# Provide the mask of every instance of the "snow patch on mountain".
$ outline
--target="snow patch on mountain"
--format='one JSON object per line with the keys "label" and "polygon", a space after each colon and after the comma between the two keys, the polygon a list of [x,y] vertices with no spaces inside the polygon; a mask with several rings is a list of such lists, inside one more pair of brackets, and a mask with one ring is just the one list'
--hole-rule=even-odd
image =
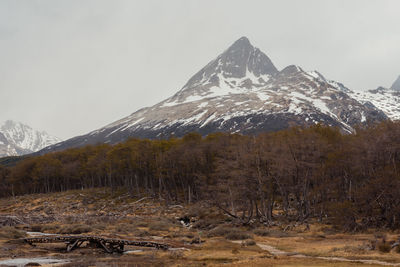
{"label": "snow patch on mountain", "polygon": [[400,120],[400,91],[395,90],[381,87],[374,90],[364,91],[356,91],[351,93],[351,96],[365,104],[371,104],[375,106],[379,109],[383,111],[391,120]]}

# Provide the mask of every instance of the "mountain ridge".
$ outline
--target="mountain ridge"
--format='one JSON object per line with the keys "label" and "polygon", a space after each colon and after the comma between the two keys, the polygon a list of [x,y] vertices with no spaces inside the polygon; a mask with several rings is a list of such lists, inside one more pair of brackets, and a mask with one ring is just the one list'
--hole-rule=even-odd
{"label": "mountain ridge", "polygon": [[215,132],[227,132],[247,134],[255,134],[265,131],[274,131],[297,125],[309,125],[320,123],[338,127],[345,132],[354,132],[354,127],[388,119],[387,115],[370,102],[364,104],[356,98],[351,90],[339,82],[326,79],[319,71],[304,71],[300,66],[290,65],[279,71],[274,65],[268,56],[259,49],[253,46],[245,36],[235,42],[191,77],[179,91],[170,97],[150,107],[142,108],[128,116],[84,135],[78,136],[43,149],[41,153],[86,145],[100,143],[118,143],[130,137],[149,138],[167,138],[171,136],[182,136],[186,133],[196,131],[203,135]]}
{"label": "mountain ridge", "polygon": [[45,148],[39,153],[45,153],[89,144],[104,143],[114,144],[131,137],[156,139],[174,136],[180,137],[189,132],[195,131],[205,135],[215,132],[226,132],[248,134],[255,134],[265,131],[274,131],[297,125],[305,126],[319,123],[338,127],[344,132],[350,133],[355,131],[355,127],[390,119],[400,118],[400,102],[396,99],[392,102],[394,109],[389,112],[377,102],[365,98],[361,93],[351,90],[341,83],[328,79],[317,71],[304,71],[300,66],[290,65],[279,71],[266,54],[252,45],[246,37],[241,37],[230,46],[191,77],[179,91],[170,97],[150,107],[141,108],[128,116],[88,133]]}

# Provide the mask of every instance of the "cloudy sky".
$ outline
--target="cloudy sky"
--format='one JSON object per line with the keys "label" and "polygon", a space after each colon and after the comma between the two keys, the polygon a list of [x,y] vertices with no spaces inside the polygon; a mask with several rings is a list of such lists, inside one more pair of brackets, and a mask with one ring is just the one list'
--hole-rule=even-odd
{"label": "cloudy sky", "polygon": [[290,0],[271,1],[197,0],[143,1],[122,0],[0,0],[0,121],[11,119],[23,122],[64,139],[89,132],[130,114],[142,107],[152,105],[170,96],[181,88],[191,76],[240,37],[247,36],[254,45],[266,53],[280,70],[289,64],[296,64],[307,70],[318,70],[328,78],[342,82],[353,90],[371,89],[381,85],[389,87],[400,73],[400,0]]}

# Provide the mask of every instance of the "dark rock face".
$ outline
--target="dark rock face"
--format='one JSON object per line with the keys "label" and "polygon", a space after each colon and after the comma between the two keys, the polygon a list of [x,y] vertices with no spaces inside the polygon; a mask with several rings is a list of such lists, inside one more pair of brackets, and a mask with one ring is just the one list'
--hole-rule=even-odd
{"label": "dark rock face", "polygon": [[249,70],[251,72],[256,76],[276,74],[278,71],[270,59],[261,51],[253,46],[246,37],[242,37],[233,44],[224,52],[215,59],[209,63],[189,80],[183,88],[190,88],[197,85],[205,80],[210,80],[214,83],[218,82],[217,74],[221,74],[226,78],[244,78]]}
{"label": "dark rock face", "polygon": [[226,77],[241,78],[246,76],[247,71],[252,72],[256,76],[265,75],[269,75],[277,73],[278,71],[269,58],[262,52],[258,49],[252,46],[249,41],[246,37],[243,37],[238,40],[225,52],[221,55],[222,69]]}

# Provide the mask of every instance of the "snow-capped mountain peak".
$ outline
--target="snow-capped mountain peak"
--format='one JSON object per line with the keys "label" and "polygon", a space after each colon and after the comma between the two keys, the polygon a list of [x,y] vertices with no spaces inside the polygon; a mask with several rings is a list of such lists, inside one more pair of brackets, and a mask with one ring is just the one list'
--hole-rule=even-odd
{"label": "snow-capped mountain peak", "polygon": [[231,82],[236,82],[246,77],[252,76],[257,79],[276,74],[278,71],[270,59],[260,50],[254,47],[246,37],[242,37],[231,45],[231,46],[216,58],[210,62],[190,79],[184,86],[181,91],[186,90],[194,87],[212,85],[220,85],[224,83],[224,81]]}
{"label": "snow-capped mountain peak", "polygon": [[351,96],[352,91],[339,82],[329,80],[317,71],[308,72],[295,65],[291,65],[279,71],[267,56],[259,49],[254,47],[247,38],[242,37],[198,72],[173,96],[151,107],[143,108],[124,118],[99,129],[44,149],[42,153],[101,142],[112,143],[120,142],[131,136],[146,138],[166,138],[172,135],[181,136],[189,132],[196,131],[203,135],[215,132],[226,132],[248,134],[284,129],[296,125],[310,125],[318,123],[339,127],[345,132],[353,132],[355,126],[387,119],[386,115],[372,104],[364,104]]}
{"label": "snow-capped mountain peak", "polygon": [[47,146],[57,143],[61,141],[59,138],[52,136],[43,131],[34,130],[28,125],[10,120],[8,120],[1,124],[0,125],[0,157],[5,156],[13,156],[26,154],[34,152],[39,150]]}
{"label": "snow-capped mountain peak", "polygon": [[272,76],[279,72],[269,58],[260,50],[252,45],[246,37],[242,37],[231,45],[231,46],[216,58],[210,62],[190,79],[175,95],[163,102],[163,106],[173,106],[190,102],[197,101],[201,99],[224,96],[234,94],[240,94],[252,88],[258,88],[266,85]]}

